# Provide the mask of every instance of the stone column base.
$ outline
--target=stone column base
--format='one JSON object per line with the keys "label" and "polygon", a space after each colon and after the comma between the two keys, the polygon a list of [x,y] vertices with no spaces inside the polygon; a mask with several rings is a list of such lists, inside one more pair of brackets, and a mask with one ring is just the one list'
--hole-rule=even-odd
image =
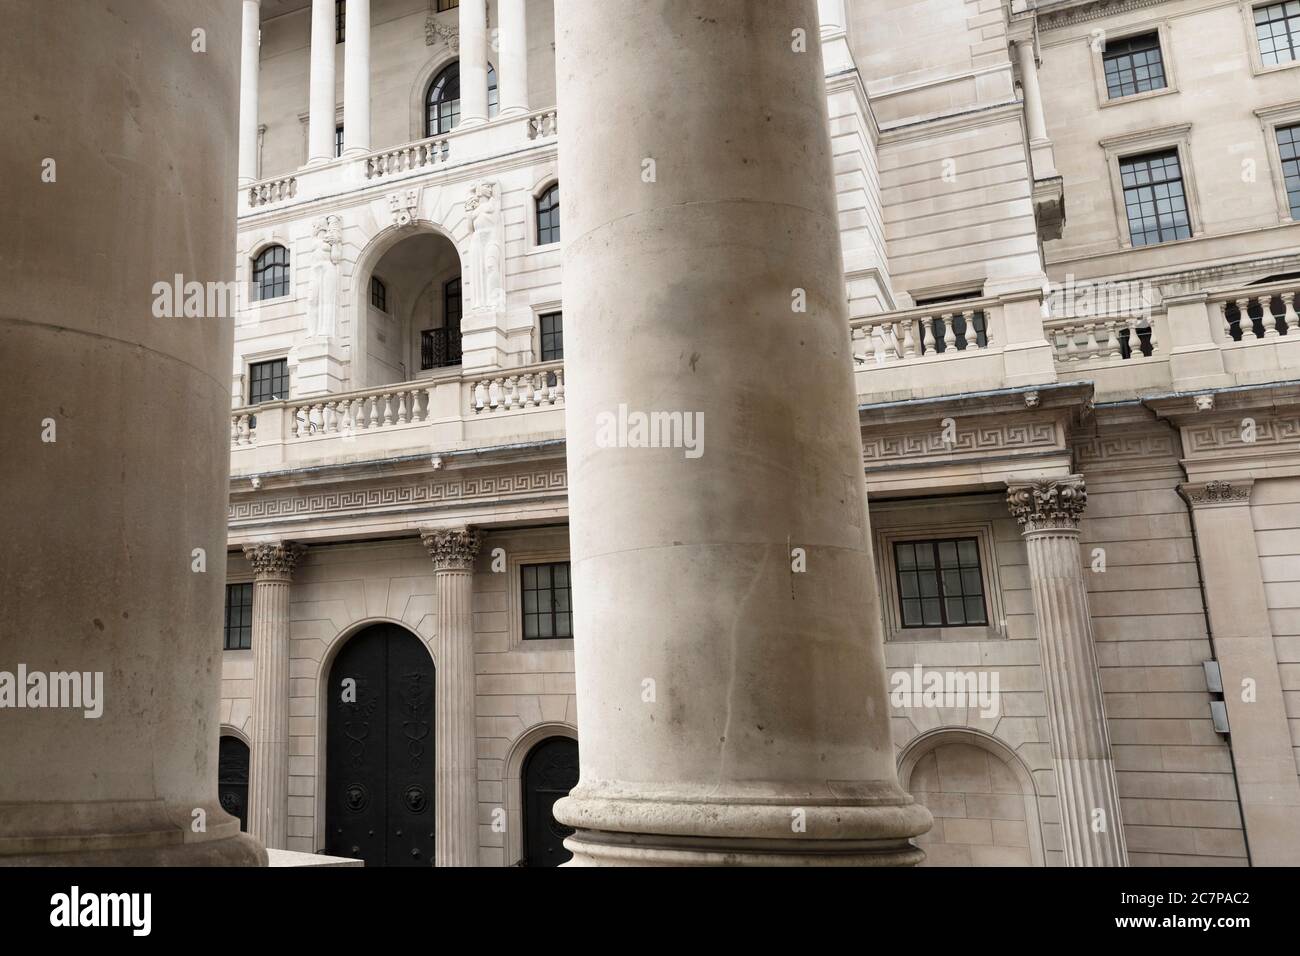
{"label": "stone column base", "polygon": [[[47,803],[13,804],[0,808],[0,866],[267,866],[267,852],[257,841],[239,830],[239,821],[225,813],[218,804],[168,804],[161,801],[108,801],[88,803]],[[204,811],[205,832],[193,832],[195,809]]]}

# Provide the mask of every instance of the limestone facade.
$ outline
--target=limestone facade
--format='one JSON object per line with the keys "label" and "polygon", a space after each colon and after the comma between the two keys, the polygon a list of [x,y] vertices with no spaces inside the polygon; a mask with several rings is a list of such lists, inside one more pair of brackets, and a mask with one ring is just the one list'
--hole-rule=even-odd
{"label": "limestone facade", "polygon": [[[862,516],[876,570],[859,584],[878,614],[890,691],[931,673],[996,681],[996,708],[915,693],[888,707],[897,780],[935,819],[917,841],[930,865],[1259,865],[1300,863],[1300,453],[1299,195],[1288,129],[1300,140],[1300,59],[1262,54],[1255,21],[1276,4],[1229,0],[821,0],[806,40],[821,47],[846,312],[867,496]],[[568,413],[562,338],[566,239],[553,237],[548,209],[566,140],[557,98],[557,0],[347,0],[343,43],[334,43],[334,3],[244,0],[245,66],[235,275],[240,291],[232,381],[228,581],[282,601],[273,621],[255,607],[253,646],[223,652],[222,732],[252,745],[252,781],[288,851],[327,848],[328,689],[335,655],[367,626],[395,623],[423,642],[436,670],[438,863],[502,866],[527,858],[528,755],[551,738],[581,739],[572,637],[525,636],[525,569],[570,561]],[[1127,214],[1144,200],[1137,161],[1174,156],[1185,214],[1165,209],[1150,243]],[[742,369],[810,422],[847,411],[815,406],[774,354],[772,367]],[[1164,84],[1125,93],[1107,81],[1155,43]],[[446,130],[429,92],[460,63],[459,122]],[[269,548],[302,548],[298,562],[271,585],[248,558]],[[288,656],[283,680],[260,669],[278,632]],[[957,604],[924,605],[923,580],[941,581]],[[600,376],[600,357],[573,372],[579,385]],[[562,227],[586,220],[564,192]],[[287,719],[287,741],[257,723]],[[729,361],[724,342],[702,367]],[[673,175],[665,145],[655,173]]]}

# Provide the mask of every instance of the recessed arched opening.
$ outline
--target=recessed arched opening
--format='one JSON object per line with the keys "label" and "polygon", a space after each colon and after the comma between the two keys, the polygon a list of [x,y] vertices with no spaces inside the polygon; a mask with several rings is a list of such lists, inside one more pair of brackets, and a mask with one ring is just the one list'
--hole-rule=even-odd
{"label": "recessed arched opening", "polygon": [[423,642],[406,628],[382,622],[357,631],[338,651],[331,665],[326,688],[325,853],[365,861],[366,866],[432,866],[434,861],[434,665]]}
{"label": "recessed arched opening", "polygon": [[[363,338],[355,352],[362,367],[354,371],[355,387],[370,387],[412,380],[437,374],[440,370],[459,367],[462,361],[461,315],[463,310],[461,286],[461,259],[455,244],[440,232],[425,230],[399,237],[375,256],[372,267],[363,269],[357,278],[357,308],[363,319],[358,324],[358,336]],[[383,290],[382,298],[376,296],[371,279],[377,279]]]}
{"label": "recessed arched opening", "polygon": [[577,741],[570,737],[557,735],[545,738],[534,745],[525,758],[520,776],[523,826],[521,865],[529,867],[556,867],[568,861],[573,855],[563,845],[564,839],[574,831],[555,820],[553,809],[556,802],[568,794],[579,781],[579,758]]}
{"label": "recessed arched opening", "polygon": [[247,742],[232,734],[222,734],[219,741],[218,778],[218,797],[220,805],[225,812],[238,819],[242,831],[247,831],[247,814],[250,759],[250,752]]}

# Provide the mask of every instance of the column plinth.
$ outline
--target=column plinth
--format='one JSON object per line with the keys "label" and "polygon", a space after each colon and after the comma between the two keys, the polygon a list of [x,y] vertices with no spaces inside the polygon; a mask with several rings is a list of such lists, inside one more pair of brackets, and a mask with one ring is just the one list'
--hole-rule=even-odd
{"label": "column plinth", "polygon": [[473,565],[482,541],[481,532],[471,529],[422,531],[421,536],[434,564],[437,606],[435,701],[435,860],[436,866],[478,866],[478,833],[477,754],[475,718],[475,673],[473,635]]}
{"label": "column plinth", "polygon": [[[772,4],[733,0],[645,3],[558,1],[556,7],[560,115],[568,116],[560,179],[581,201],[565,207],[566,348],[575,383],[566,394],[578,723],[581,736],[581,782],[555,809],[556,818],[578,831],[566,841],[575,864],[911,864],[924,856],[908,839],[928,829],[931,817],[897,783],[851,361],[816,0]],[[616,423],[638,414],[677,416],[676,437],[649,447]],[[782,388],[773,390],[757,368],[781,368]],[[795,27],[812,39],[806,52],[791,50]],[[807,572],[792,571],[793,548],[804,551]],[[791,394],[814,415],[792,411]],[[791,309],[801,292],[808,310]]]}
{"label": "column plinth", "polygon": [[245,546],[244,552],[254,571],[252,643],[254,666],[252,716],[253,726],[247,819],[250,834],[269,848],[284,849],[287,843],[289,692],[289,593],[292,574],[306,549],[294,544],[272,543]]}
{"label": "column plinth", "polygon": [[1081,560],[1079,522],[1087,502],[1083,476],[1075,475],[1064,478],[1008,482],[1008,508],[1020,524],[1027,549],[1042,667],[1066,861],[1069,866],[1127,866],[1126,845]]}

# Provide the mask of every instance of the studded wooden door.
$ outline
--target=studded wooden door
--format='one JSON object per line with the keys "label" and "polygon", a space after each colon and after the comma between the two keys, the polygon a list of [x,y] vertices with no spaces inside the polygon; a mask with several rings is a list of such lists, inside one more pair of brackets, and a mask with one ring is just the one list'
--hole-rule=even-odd
{"label": "studded wooden door", "polygon": [[552,737],[537,743],[526,759],[522,776],[524,803],[524,865],[531,867],[554,867],[568,861],[572,855],[563,845],[564,838],[572,834],[574,830],[557,822],[553,814],[553,805],[579,783],[578,742],[566,737]]}
{"label": "studded wooden door", "polygon": [[367,866],[432,866],[434,861],[434,669],[426,648],[417,637],[397,625],[375,625],[355,635],[340,651],[330,671],[327,708],[326,852],[332,855],[363,859]]}

